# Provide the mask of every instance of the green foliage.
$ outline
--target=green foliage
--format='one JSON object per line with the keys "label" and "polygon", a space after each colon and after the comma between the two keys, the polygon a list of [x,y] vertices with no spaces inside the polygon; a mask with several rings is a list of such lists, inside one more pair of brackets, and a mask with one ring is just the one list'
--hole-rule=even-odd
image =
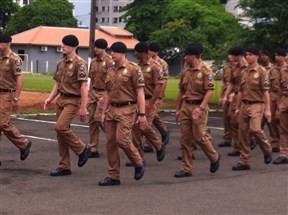
{"label": "green foliage", "polygon": [[136,38],[141,41],[145,41],[149,40],[150,33],[154,31],[162,28],[162,20],[164,12],[163,7],[169,0],[136,0],[122,9],[125,11],[125,15],[122,17],[126,23],[126,29],[131,32],[133,32]]}
{"label": "green foliage", "polygon": [[168,48],[178,47],[182,51],[187,45],[194,41],[201,42],[205,48],[204,57],[208,59],[219,60],[224,59],[227,54],[227,51],[231,46],[239,44],[241,31],[242,29],[233,15],[226,12],[219,0],[164,0],[160,1],[152,0],[146,0],[144,1],[138,0],[123,9],[128,12],[125,15],[127,22],[127,29],[132,32],[138,39],[142,40],[144,34],[145,41],[147,40],[160,43],[161,47]]}
{"label": "green foliage", "polygon": [[77,27],[77,20],[73,16],[73,5],[66,0],[37,0],[27,6],[21,8],[18,13],[16,13],[14,17],[12,17],[7,26],[7,32],[14,34],[42,25],[45,26],[70,27]]}
{"label": "green foliage", "polygon": [[255,1],[247,0],[240,0],[239,5],[244,11],[243,17],[249,17],[250,21],[253,25],[253,27],[247,27],[245,32],[242,37],[245,39],[245,44],[252,44],[264,49],[273,50],[278,47],[288,47],[288,27],[287,23],[288,19],[288,2],[283,0],[253,0]]}
{"label": "green foliage", "polygon": [[4,30],[11,16],[19,10],[19,8],[18,4],[14,3],[13,0],[1,0],[0,3],[0,28],[1,26]]}

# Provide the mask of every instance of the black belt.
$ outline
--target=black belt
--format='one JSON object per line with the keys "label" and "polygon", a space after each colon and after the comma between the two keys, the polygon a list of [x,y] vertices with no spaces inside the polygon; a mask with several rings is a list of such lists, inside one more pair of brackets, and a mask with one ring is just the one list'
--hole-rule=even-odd
{"label": "black belt", "polygon": [[81,98],[81,96],[79,95],[71,94],[67,94],[61,93],[60,95],[67,98]]}
{"label": "black belt", "polygon": [[137,104],[137,102],[135,101],[129,101],[129,102],[115,103],[111,103],[111,106],[116,107],[120,107],[127,106],[135,104]]}
{"label": "black belt", "polygon": [[17,90],[13,89],[0,89],[0,92],[15,92]]}
{"label": "black belt", "polygon": [[201,105],[203,100],[186,100],[184,101],[188,104]]}
{"label": "black belt", "polygon": [[251,104],[264,103],[263,101],[251,101],[247,100],[243,100],[241,101],[245,104]]}
{"label": "black belt", "polygon": [[99,88],[93,87],[94,90],[99,91],[105,91],[105,89],[101,88]]}
{"label": "black belt", "polygon": [[145,95],[145,100],[153,99],[152,98],[152,96],[150,95]]}

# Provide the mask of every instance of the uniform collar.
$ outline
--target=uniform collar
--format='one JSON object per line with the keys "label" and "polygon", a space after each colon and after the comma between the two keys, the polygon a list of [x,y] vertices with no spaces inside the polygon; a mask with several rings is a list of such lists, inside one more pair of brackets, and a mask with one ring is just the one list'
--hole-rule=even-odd
{"label": "uniform collar", "polygon": [[2,56],[3,59],[8,58],[9,58],[10,54],[11,56],[12,51],[10,50],[5,54],[7,55]]}

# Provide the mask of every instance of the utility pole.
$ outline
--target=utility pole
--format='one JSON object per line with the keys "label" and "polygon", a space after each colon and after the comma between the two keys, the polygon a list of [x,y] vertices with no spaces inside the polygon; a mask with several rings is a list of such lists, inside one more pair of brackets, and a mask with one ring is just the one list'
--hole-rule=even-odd
{"label": "utility pole", "polygon": [[94,45],[95,37],[96,21],[96,5],[97,0],[91,0],[91,4],[90,21],[90,29],[89,46],[89,62],[94,56]]}

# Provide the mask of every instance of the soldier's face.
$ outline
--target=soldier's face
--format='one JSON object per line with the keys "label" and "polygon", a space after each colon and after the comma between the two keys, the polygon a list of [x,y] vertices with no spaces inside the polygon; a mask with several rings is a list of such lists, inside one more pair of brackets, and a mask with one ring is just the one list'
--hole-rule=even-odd
{"label": "soldier's face", "polygon": [[112,52],[111,55],[114,62],[118,62],[122,60],[125,55],[124,53]]}
{"label": "soldier's face", "polygon": [[186,55],[184,56],[184,60],[188,65],[192,65],[194,57],[193,55]]}
{"label": "soldier's face", "polygon": [[95,50],[95,53],[97,56],[103,54],[105,51],[105,49],[103,49],[95,47],[94,52]]}
{"label": "soldier's face", "polygon": [[251,64],[257,62],[259,57],[258,56],[253,54],[249,52],[246,52],[246,59],[249,64]]}
{"label": "soldier's face", "polygon": [[9,43],[0,43],[0,52],[1,56],[3,52],[4,53],[8,50],[9,46]]}
{"label": "soldier's face", "polygon": [[151,51],[147,52],[150,54],[148,55],[152,57],[152,58],[156,56],[157,54],[157,52]]}
{"label": "soldier's face", "polygon": [[65,54],[69,54],[76,50],[76,48],[74,47],[68,46],[64,44],[62,44],[63,53]]}
{"label": "soldier's face", "polygon": [[275,57],[275,61],[279,63],[281,63],[285,61],[285,57],[281,56],[276,54]]}
{"label": "soldier's face", "polygon": [[269,61],[269,57],[268,56],[264,54],[260,54],[259,57],[259,61],[264,62],[265,62]]}

